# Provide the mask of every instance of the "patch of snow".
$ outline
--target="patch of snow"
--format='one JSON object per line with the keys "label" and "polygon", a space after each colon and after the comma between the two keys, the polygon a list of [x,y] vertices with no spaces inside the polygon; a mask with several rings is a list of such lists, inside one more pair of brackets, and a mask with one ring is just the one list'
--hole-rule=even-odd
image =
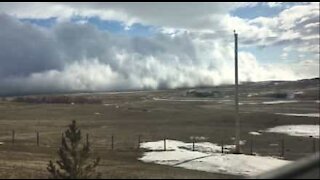
{"label": "patch of snow", "polygon": [[[221,146],[208,142],[203,142],[199,143],[195,143],[194,151],[205,153],[216,153],[221,152]],[[189,150],[193,150],[193,148],[192,143],[185,143],[184,146],[179,146],[179,148],[183,148]],[[225,145],[224,148],[225,150],[226,148],[225,152],[229,152],[230,150],[234,149],[234,145]]]}
{"label": "patch of snow", "polygon": [[217,100],[209,99],[171,99],[161,98],[157,98],[153,97],[153,100],[158,101],[169,101],[184,102],[206,102],[211,101],[215,101]]}
{"label": "patch of snow", "polygon": [[245,102],[240,102],[239,105],[256,105],[260,103],[249,101]]}
{"label": "patch of snow", "polygon": [[279,115],[294,116],[309,117],[320,117],[319,115],[320,113],[307,113],[303,114],[293,113],[275,113]]}
{"label": "patch of snow", "polygon": [[3,145],[4,143],[5,142],[0,142],[0,145]]}
{"label": "patch of snow", "polygon": [[[240,145],[244,145],[246,142],[246,140],[240,140]],[[231,137],[231,140],[235,140],[235,137]]]}
{"label": "patch of snow", "polygon": [[279,144],[268,144],[271,146],[279,146]]}
{"label": "patch of snow", "polygon": [[[185,143],[180,141],[172,140],[166,140],[166,151],[173,151],[181,149],[190,150],[192,150],[193,149],[193,143]],[[221,152],[221,147],[215,144],[213,144],[209,142],[197,142],[199,143],[195,143],[195,147],[194,148],[196,151],[203,152]],[[164,140],[159,140],[161,141],[152,142],[148,142],[142,143],[143,144],[139,147],[146,149],[154,151],[163,151],[164,149]],[[234,145],[229,145],[230,147]],[[227,148],[229,147],[227,146],[226,146]]]}
{"label": "patch of snow", "polygon": [[258,136],[262,134],[258,132],[249,132],[249,134]]}
{"label": "patch of snow", "polygon": [[292,103],[296,103],[300,101],[294,100],[279,100],[277,101],[270,101],[262,102],[262,104],[277,104]]}
{"label": "patch of snow", "polygon": [[209,139],[207,138],[209,137],[197,136],[191,136],[190,139],[192,140],[201,141]]}
{"label": "patch of snow", "polygon": [[249,101],[245,101],[239,102],[239,105],[254,105],[263,104],[267,105],[278,104],[293,103],[304,102],[309,102],[314,103],[312,102],[319,103],[320,103],[320,101],[319,100],[313,101],[306,101],[290,100],[278,100],[276,101],[271,101],[259,102]]}
{"label": "patch of snow", "polygon": [[[150,150],[156,151],[159,150],[163,150],[164,148],[164,140],[159,140],[161,141],[151,142],[146,142],[142,143],[140,147],[143,148]],[[185,145],[184,144],[184,143],[180,141],[171,140],[167,140],[165,141],[166,143],[166,149],[169,150],[177,150],[179,146]]]}
{"label": "patch of snow", "polygon": [[214,154],[206,158],[199,159],[178,165],[178,167],[183,167],[187,169],[199,170],[203,171],[219,173],[231,174],[235,175],[254,176],[262,173],[263,172],[271,170],[286,165],[291,162],[287,161],[278,159],[270,157],[254,156],[247,155],[241,154],[238,155],[234,154],[222,154]]}
{"label": "patch of snow", "polygon": [[93,113],[96,115],[100,115],[102,113],[97,112]]}
{"label": "patch of snow", "polygon": [[240,140],[240,145],[244,145],[246,142],[246,140]]}
{"label": "patch of snow", "polygon": [[166,140],[167,149],[171,149],[168,151],[158,151],[163,149],[164,141],[148,142],[142,143],[141,147],[154,151],[144,153],[143,157],[139,158],[140,161],[151,163],[174,166],[175,167],[180,167],[188,169],[218,173],[231,174],[236,175],[253,176],[259,174],[263,172],[271,170],[290,163],[289,161],[278,159],[271,157],[253,156],[241,154],[220,154],[221,148],[222,147],[212,143],[207,142],[195,144],[195,151],[192,151],[192,143],[185,143],[180,141],[170,140]]}
{"label": "patch of snow", "polygon": [[296,95],[303,94],[305,93],[302,91],[298,91],[293,93]]}
{"label": "patch of snow", "polygon": [[287,134],[291,136],[298,136],[307,137],[311,136],[317,138],[319,138],[319,132],[320,126],[318,125],[284,125],[282,126],[275,126],[277,127],[267,129],[265,132],[269,132],[278,133]]}
{"label": "patch of snow", "polygon": [[260,95],[257,93],[250,93],[246,96],[249,97]]}

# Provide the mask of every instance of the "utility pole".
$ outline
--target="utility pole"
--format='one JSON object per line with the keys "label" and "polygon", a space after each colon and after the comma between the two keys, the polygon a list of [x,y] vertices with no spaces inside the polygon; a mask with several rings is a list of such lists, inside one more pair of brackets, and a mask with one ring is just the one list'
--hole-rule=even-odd
{"label": "utility pole", "polygon": [[240,130],[239,113],[239,107],[238,100],[239,102],[238,95],[238,35],[234,29],[235,47],[235,118],[236,124],[235,122],[236,128],[235,145],[235,153],[238,154],[240,153]]}

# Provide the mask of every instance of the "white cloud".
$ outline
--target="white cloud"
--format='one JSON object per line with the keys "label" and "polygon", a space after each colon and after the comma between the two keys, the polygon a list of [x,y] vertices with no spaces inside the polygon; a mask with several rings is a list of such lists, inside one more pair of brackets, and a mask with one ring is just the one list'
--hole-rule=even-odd
{"label": "white cloud", "polygon": [[283,3],[284,2],[267,2],[267,5],[272,8],[277,7],[281,7]]}
{"label": "white cloud", "polygon": [[[227,2],[187,3],[129,3],[106,3],[102,2],[90,3],[0,3],[0,13],[2,12],[22,18],[42,18],[57,17],[59,21],[65,21],[75,16],[80,17],[98,17],[104,20],[117,20],[123,22],[127,30],[130,29],[131,24],[138,23],[155,26],[164,29],[182,29],[197,33],[209,32],[220,34],[213,38],[229,36],[235,28],[241,35],[242,42],[248,45],[259,46],[264,46],[273,45],[279,43],[285,43],[289,44],[298,39],[310,35],[319,34],[317,25],[319,17],[319,3],[291,3],[292,5],[285,9],[278,15],[274,15],[271,17],[258,17],[254,19],[244,19],[230,15],[230,11],[234,10],[240,7],[246,7],[255,6],[259,3],[233,3]],[[268,6],[280,6],[281,2],[268,2]],[[306,31],[303,26],[307,26]]]}
{"label": "white cloud", "polygon": [[288,57],[288,52],[283,52],[281,55],[281,59],[284,60],[286,60]]}
{"label": "white cloud", "polygon": [[316,22],[314,23],[307,24],[306,23],[305,28],[319,28],[320,26],[320,22]]}
{"label": "white cloud", "polygon": [[305,22],[306,20],[319,17],[319,3],[315,4],[311,3],[308,5],[300,5],[294,6],[290,8],[283,10],[279,15],[279,24],[281,29],[287,30],[292,28],[298,24]]}
{"label": "white cloud", "polygon": [[[173,4],[167,3],[156,5],[148,3],[144,4],[116,3],[106,4],[95,3],[91,4],[80,3],[76,5],[68,3],[38,3],[32,4],[0,3],[0,12],[5,12],[20,18],[38,18],[59,17],[59,22],[50,29],[45,29],[21,22],[11,16],[0,15],[0,22],[3,26],[0,30],[0,48],[4,50],[0,55],[0,94],[58,91],[93,90],[155,89],[160,88],[173,88],[185,86],[212,85],[218,85],[222,83],[233,83],[234,74],[233,67],[233,28],[239,33],[241,46],[288,44],[283,50],[283,56],[288,56],[290,51],[307,52],[318,52],[319,37],[317,27],[318,22],[314,22],[316,15],[314,9],[318,9],[310,4],[305,5],[308,10],[301,10],[298,15],[289,8],[273,18],[261,17],[250,20],[232,16],[227,13],[239,5],[231,4],[227,7],[223,4],[209,3]],[[283,63],[264,65],[250,52],[243,51],[239,52],[239,65],[240,81],[285,80],[291,80],[318,76],[319,68],[319,62],[312,59],[303,61],[290,65]],[[113,35],[99,30],[92,25],[81,20],[77,23],[69,23],[68,19],[74,16],[98,16],[103,19],[110,19],[123,21],[128,29],[135,22],[159,26],[159,33],[149,37],[134,37]],[[304,32],[304,28],[311,29],[308,33]],[[251,6],[254,4],[241,4],[241,6]],[[286,17],[283,13],[288,15],[293,13],[292,17]],[[319,54],[313,57],[318,60]]]}
{"label": "white cloud", "polygon": [[243,21],[242,25],[244,30],[245,30],[243,34],[250,34],[244,38],[248,40],[246,41],[248,45],[255,46],[274,46],[281,45],[291,47],[291,50],[296,51],[303,53],[314,53],[319,54],[319,38],[320,40],[319,31],[319,3],[304,3],[306,4],[295,5],[283,10],[277,16],[271,17],[258,17],[247,21],[242,19],[238,19],[239,21]]}
{"label": "white cloud", "polygon": [[145,24],[164,26],[179,28],[195,28],[208,27],[207,22],[211,22],[210,17],[213,15],[225,14],[231,9],[242,6],[247,6],[249,3],[212,3],[192,3],[188,2],[184,3],[178,3],[174,2],[168,3],[147,2],[143,3],[121,3],[113,2],[109,3],[105,2],[87,3],[48,3],[43,2],[39,3],[0,3],[0,12],[9,14],[21,18],[45,18],[56,17],[59,19],[69,18],[73,16],[77,16],[90,17],[97,16],[105,20],[117,20],[122,21],[129,25],[138,22]]}

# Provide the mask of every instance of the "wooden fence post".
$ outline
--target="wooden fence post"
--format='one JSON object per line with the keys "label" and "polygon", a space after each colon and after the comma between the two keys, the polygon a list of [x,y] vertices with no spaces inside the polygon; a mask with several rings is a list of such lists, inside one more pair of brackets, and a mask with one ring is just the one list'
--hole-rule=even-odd
{"label": "wooden fence post", "polygon": [[39,133],[40,132],[36,131],[37,141],[37,146],[39,146]]}
{"label": "wooden fence post", "polygon": [[114,147],[114,135],[112,135],[111,138],[111,148],[113,151]]}
{"label": "wooden fence post", "polygon": [[195,151],[195,138],[193,138],[193,142],[192,151]]}
{"label": "wooden fence post", "polygon": [[221,152],[223,155],[224,151],[224,142],[222,138],[221,145]]}

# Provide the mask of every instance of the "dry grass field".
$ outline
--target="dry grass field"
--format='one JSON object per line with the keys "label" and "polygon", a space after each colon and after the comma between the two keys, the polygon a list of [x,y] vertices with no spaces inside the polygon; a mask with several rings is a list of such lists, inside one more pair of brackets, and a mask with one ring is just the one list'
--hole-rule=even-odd
{"label": "dry grass field", "polygon": [[[103,174],[102,178],[237,178],[237,176],[210,173],[141,162],[136,159],[142,156],[143,149],[138,150],[138,137],[141,136],[141,141],[150,141],[161,140],[165,138],[191,142],[190,136],[206,137],[206,141],[220,144],[223,140],[225,144],[232,144],[235,132],[234,125],[233,97],[225,98],[204,98],[186,97],[182,95],[184,90],[168,90],[166,91],[144,91],[133,93],[114,93],[80,94],[69,96],[93,96],[102,100],[103,104],[43,104],[16,102],[5,100],[0,101],[0,142],[4,143],[0,147],[0,178],[47,178],[46,166],[49,160],[58,158],[56,152],[60,142],[61,134],[72,120],[76,120],[84,135],[88,132],[93,152],[93,157],[100,156],[102,161],[98,169]],[[250,154],[250,139],[254,142],[253,151],[261,155],[280,156],[279,142],[284,138],[285,142],[285,148],[284,159],[291,160],[296,160],[311,154],[315,151],[312,138],[291,136],[273,133],[264,133],[260,136],[252,136],[248,132],[263,130],[280,125],[295,124],[319,124],[318,118],[286,116],[275,114],[279,112],[294,113],[311,113],[318,112],[319,104],[313,101],[319,98],[315,95],[315,90],[311,90],[310,95],[299,103],[277,104],[244,104],[240,106],[241,132],[241,140],[247,141],[242,147],[243,153]],[[264,97],[248,97],[242,96],[239,102],[255,102],[270,101],[275,99]],[[36,145],[36,131],[40,136],[40,145]],[[114,135],[114,149],[111,150],[111,135]],[[15,130],[15,141],[12,145],[12,130]],[[316,140],[316,151],[319,151],[319,141]]]}

